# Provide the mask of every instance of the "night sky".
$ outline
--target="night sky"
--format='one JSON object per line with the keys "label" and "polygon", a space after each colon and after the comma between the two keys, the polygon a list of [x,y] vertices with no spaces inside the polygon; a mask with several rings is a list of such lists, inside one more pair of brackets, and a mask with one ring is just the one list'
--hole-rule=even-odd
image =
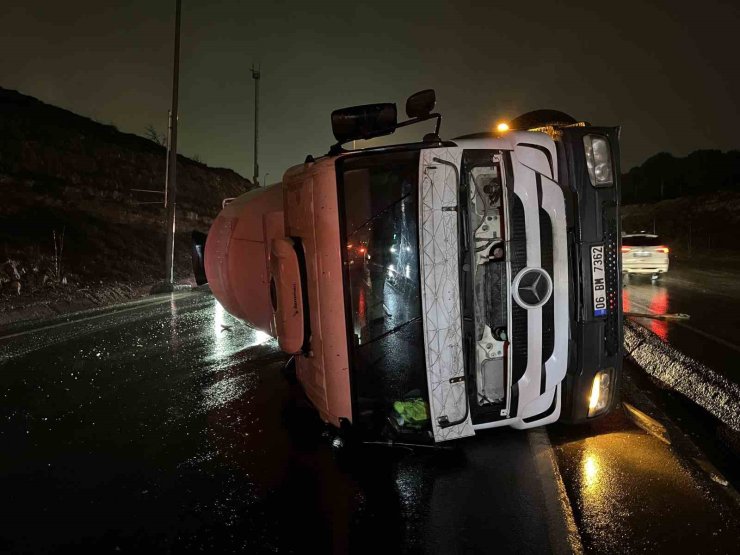
{"label": "night sky", "polygon": [[[738,148],[740,81],[738,66],[740,2],[590,2],[564,9],[562,2],[532,0],[508,3],[466,1],[282,2],[203,1],[183,0],[180,123],[180,153],[198,156],[209,165],[233,168],[245,176],[252,176],[253,83],[249,69],[253,61],[261,64],[260,168],[272,183],[291,165],[302,162],[307,153],[324,154],[332,141],[329,116],[332,109],[355,104],[396,101],[401,114],[407,95],[424,88],[435,88],[443,118],[442,138],[488,129],[496,122],[536,108],[556,108],[596,124],[622,125],[623,167],[630,168],[660,150],[683,156],[696,148]],[[174,1],[4,1],[0,39],[0,84],[141,136],[149,123],[165,132],[171,87]],[[422,137],[423,127],[398,139]]]}

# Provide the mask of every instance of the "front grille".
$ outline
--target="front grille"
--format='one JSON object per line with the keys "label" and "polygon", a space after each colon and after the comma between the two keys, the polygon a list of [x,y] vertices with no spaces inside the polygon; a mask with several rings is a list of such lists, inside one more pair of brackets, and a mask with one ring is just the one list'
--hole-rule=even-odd
{"label": "front grille", "polygon": [[[540,234],[541,266],[553,280],[554,287],[554,263],[552,222],[548,213],[541,207],[539,211],[540,219]],[[545,304],[542,309],[542,363],[546,362],[552,355],[554,348],[554,295],[551,295],[549,300]]]}
{"label": "front grille", "polygon": [[619,282],[620,272],[618,255],[619,251],[619,240],[616,213],[616,206],[605,204],[603,210],[604,234],[605,274],[607,301],[607,314],[605,322],[605,349],[609,355],[614,355],[619,352],[621,341],[620,313],[621,309],[619,296],[621,292]]}
{"label": "front grille", "polygon": [[[505,264],[498,262],[488,262],[482,266],[482,272],[479,271],[476,286],[476,296],[484,300],[482,311],[485,316],[485,324],[489,326],[491,330],[500,327],[506,327],[507,323],[507,298],[508,290]],[[482,331],[476,335],[481,338]]]}
{"label": "front grille", "polygon": [[[526,266],[526,237],[525,214],[522,202],[515,194],[510,193],[510,232],[509,253],[511,264],[511,274],[513,278]],[[525,374],[528,358],[528,342],[527,338],[528,322],[527,311],[516,303],[512,303],[512,325],[511,336],[513,364],[512,373],[512,383],[516,383]]]}

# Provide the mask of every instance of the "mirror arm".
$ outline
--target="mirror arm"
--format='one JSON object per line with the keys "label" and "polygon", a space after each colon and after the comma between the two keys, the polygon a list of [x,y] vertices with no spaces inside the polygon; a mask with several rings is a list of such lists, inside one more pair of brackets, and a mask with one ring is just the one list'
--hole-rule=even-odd
{"label": "mirror arm", "polygon": [[437,122],[435,130],[435,134],[439,135],[439,131],[441,123],[441,114],[437,113],[431,113],[426,116],[419,117],[410,119],[397,124],[394,129],[396,129],[429,120],[430,119],[436,118]]}
{"label": "mirror arm", "polygon": [[[399,128],[408,126],[425,121],[436,118],[435,134],[438,138],[442,117],[440,113],[432,113],[425,116],[410,119],[397,124],[391,128],[380,130],[376,136],[383,136],[391,133]],[[344,152],[343,145],[351,141],[352,139],[345,141],[336,143],[330,147],[329,154],[331,156],[337,155]],[[367,140],[375,137],[368,137],[367,139],[359,138],[354,140]]]}

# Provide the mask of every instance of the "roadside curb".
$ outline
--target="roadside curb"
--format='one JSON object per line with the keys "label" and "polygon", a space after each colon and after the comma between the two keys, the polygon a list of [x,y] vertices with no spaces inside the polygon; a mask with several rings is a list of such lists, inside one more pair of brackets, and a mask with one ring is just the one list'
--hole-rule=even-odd
{"label": "roadside curb", "polygon": [[625,354],[633,359],[637,365],[647,373],[683,395],[707,411],[735,432],[740,434],[740,386],[731,382],[710,368],[677,350],[646,328],[627,319],[624,323],[624,342]]}
{"label": "roadside curb", "polygon": [[622,400],[622,405],[627,416],[635,425],[677,451],[682,455],[681,459],[685,461],[684,467],[693,474],[708,478],[715,488],[720,487],[722,491],[730,496],[738,507],[740,507],[740,495],[731,483],[727,480],[719,469],[709,461],[692,439],[662,410],[653,402],[647,394],[638,387],[629,376],[625,376],[623,383],[623,396],[627,398]]}

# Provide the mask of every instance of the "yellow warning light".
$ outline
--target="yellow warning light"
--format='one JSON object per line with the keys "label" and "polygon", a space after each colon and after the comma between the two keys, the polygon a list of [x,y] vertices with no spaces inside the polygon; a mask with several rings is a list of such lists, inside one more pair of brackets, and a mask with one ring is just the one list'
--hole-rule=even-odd
{"label": "yellow warning light", "polygon": [[498,132],[503,133],[508,131],[509,129],[509,125],[504,122],[500,122],[502,123],[498,123],[496,128]]}

